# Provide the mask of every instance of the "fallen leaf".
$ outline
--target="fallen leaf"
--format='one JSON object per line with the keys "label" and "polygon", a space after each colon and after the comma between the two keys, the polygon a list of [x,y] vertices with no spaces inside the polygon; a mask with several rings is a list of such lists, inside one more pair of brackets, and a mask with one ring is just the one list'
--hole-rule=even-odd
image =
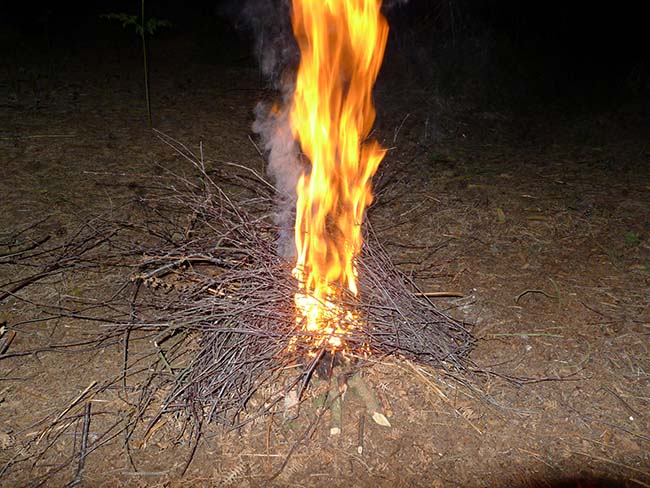
{"label": "fallen leaf", "polygon": [[374,412],[373,414],[372,412],[372,417],[373,421],[379,425],[386,427],[391,427],[391,425],[385,415],[379,412]]}
{"label": "fallen leaf", "polygon": [[506,219],[505,213],[504,212],[502,208],[498,207],[496,209],[497,218],[497,222],[501,224],[505,223]]}
{"label": "fallen leaf", "polygon": [[12,436],[8,433],[0,431],[0,449],[4,450],[9,448],[13,446],[15,442],[13,436]]}

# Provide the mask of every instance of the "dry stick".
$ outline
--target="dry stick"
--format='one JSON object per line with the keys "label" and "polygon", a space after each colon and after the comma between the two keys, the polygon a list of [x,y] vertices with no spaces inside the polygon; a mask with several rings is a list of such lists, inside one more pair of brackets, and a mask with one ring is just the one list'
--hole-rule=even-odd
{"label": "dry stick", "polygon": [[48,235],[35,241],[21,249],[20,250],[8,253],[0,254],[0,258],[6,259],[4,261],[0,261],[0,264],[8,264],[12,262],[7,260],[7,258],[16,257],[40,246],[46,242],[51,239],[51,235]]}
{"label": "dry stick", "polygon": [[[112,425],[106,430],[100,434],[94,444],[87,450],[87,454],[89,454],[106,444],[116,437],[121,431],[108,435],[120,421]],[[35,482],[30,486],[40,486],[47,482],[48,478],[52,475],[66,468],[69,463],[60,463],[60,464],[40,477],[40,481]],[[44,450],[41,455],[45,453]],[[71,424],[75,422],[70,422]]]}
{"label": "dry stick", "polygon": [[642,440],[646,442],[650,442],[650,436],[644,435],[640,433],[630,430],[622,426],[609,422],[602,421],[596,420],[596,422],[603,424],[608,426],[622,431],[632,436]]}
{"label": "dry stick", "polygon": [[521,452],[522,452],[531,456],[535,459],[544,464],[548,467],[557,472],[558,471],[558,467],[553,465],[549,462],[544,459],[543,458],[540,454],[523,448],[516,448]]}
{"label": "dry stick", "polygon": [[[42,434],[46,434],[54,430],[58,431],[55,437],[41,452],[37,457],[37,459],[41,457],[71,425],[75,423],[80,416],[70,419],[61,426],[57,425],[82,397],[95,385],[91,383],[88,388],[77,397],[50,425],[50,427]],[[119,419],[116,423],[100,434],[92,445],[88,445],[88,437],[87,430],[84,435],[86,439],[85,457],[120,434],[121,429],[111,435],[110,432],[123,420]],[[35,482],[35,486],[39,486],[46,482],[48,477],[64,469],[73,459],[72,457],[68,462],[62,463],[47,472],[42,478],[40,482]],[[22,462],[32,458],[34,456],[29,456],[21,460],[16,461],[16,456],[0,469],[0,478],[15,462]],[[99,388],[100,391],[115,383],[119,380],[119,375],[114,378],[106,381]],[[86,413],[85,418],[90,421],[89,403],[86,407]],[[32,445],[36,445],[42,440],[42,436]],[[25,452],[26,448],[16,453],[19,455]],[[87,429],[90,423],[86,423],[84,429]],[[43,419],[36,424],[42,423],[47,419]],[[88,403],[92,400],[88,398]],[[80,454],[83,454],[83,448]]]}
{"label": "dry stick", "polygon": [[[148,231],[168,248],[144,254],[160,256],[147,265],[149,269],[167,265],[170,255],[187,255],[198,251],[222,258],[236,255],[232,268],[215,276],[200,273],[198,269],[180,270],[178,276],[182,279],[202,279],[209,289],[232,290],[232,285],[237,284],[239,288],[222,299],[183,291],[179,300],[170,302],[160,298],[153,304],[154,318],[150,324],[137,317],[132,318],[131,328],[163,328],[170,322],[201,334],[206,347],[196,354],[186,374],[178,378],[172,399],[186,408],[206,402],[214,402],[218,416],[222,418],[230,411],[240,412],[257,387],[256,381],[266,384],[276,376],[263,376],[282,353],[285,364],[305,359],[303,350],[287,357],[284,346],[295,332],[295,320],[292,300],[296,285],[287,268],[275,254],[275,245],[271,237],[276,228],[248,215],[245,208],[234,204],[215,186],[215,199],[207,200],[197,193],[201,188],[179,177],[189,190],[189,197],[174,189],[175,199],[197,214],[213,235],[202,238],[194,234],[189,242],[166,237],[174,231],[172,220],[160,218]],[[379,352],[388,353],[403,348],[417,356],[422,353],[430,362],[441,361],[451,356],[453,362],[458,363],[456,343],[447,341],[447,335],[458,338],[458,344],[470,337],[459,325],[421,302],[413,300],[407,287],[394,283],[396,275],[385,273],[387,261],[381,252],[368,252],[368,262],[374,269],[374,281],[365,281],[374,288],[367,290],[372,298],[368,304],[360,304],[361,309],[367,305],[373,330],[367,334],[363,329],[350,338],[350,344],[372,342]],[[316,362],[298,379],[304,391]],[[404,330],[396,330],[395,318],[399,318]],[[268,323],[278,324],[271,335],[268,330]],[[147,307],[146,303],[138,298],[137,307]],[[191,159],[191,153],[185,148],[180,150]],[[348,309],[359,304],[341,304]],[[205,184],[215,185],[208,177]],[[400,343],[393,342],[398,335]]]}
{"label": "dry stick", "polygon": [[[66,259],[68,259],[66,255],[67,247],[73,247],[73,242],[63,246],[64,252],[56,258],[57,260],[45,266],[42,271],[22,280],[7,283],[6,285],[13,285],[7,290],[3,290],[0,294],[0,302],[10,296],[14,296],[21,289],[54,273],[61,272],[74,266],[74,264],[65,264]],[[75,246],[79,251],[79,255],[74,257],[79,261],[84,254],[106,242],[118,232],[115,230],[108,235],[101,237],[93,242],[90,242],[95,235],[83,240]],[[89,247],[83,247],[89,243]]]}
{"label": "dry stick", "polygon": [[271,434],[273,418],[271,414],[268,419],[266,433],[266,466],[269,472],[272,466],[270,458]]}
{"label": "dry stick", "polygon": [[36,442],[38,445],[44,437],[52,430],[53,426],[57,424],[87,393],[97,384],[97,380],[93,380],[65,409],[59,414],[49,427],[44,430],[39,437]]}
{"label": "dry stick", "polygon": [[523,338],[536,337],[563,338],[564,336],[559,334],[555,334],[542,332],[519,332],[515,333],[496,333],[488,335],[491,337],[519,337]]}
{"label": "dry stick", "polygon": [[434,297],[462,297],[465,295],[461,292],[455,291],[432,291],[430,292],[421,292],[413,293],[413,296]]}
{"label": "dry stick", "polygon": [[264,155],[263,153],[255,142],[249,134],[248,137],[248,138],[256,150],[260,157],[261,156],[263,160],[264,162],[265,160]]}
{"label": "dry stick", "polygon": [[167,419],[162,419],[158,422],[144,434],[142,440],[137,444],[137,449],[141,449],[146,448],[148,442],[151,437],[167,423]]}
{"label": "dry stick", "polygon": [[0,242],[0,246],[8,246],[11,241],[16,239],[21,235],[30,230],[37,227],[41,224],[49,219],[53,215],[46,215],[46,216],[37,221],[27,225],[26,227],[18,231],[9,237],[5,237],[3,242]]}
{"label": "dry stick", "polygon": [[582,452],[573,450],[569,450],[570,453],[579,455],[596,460],[610,464],[616,466],[622,467],[631,471],[641,474],[646,477],[650,479],[650,472],[642,470],[638,468],[606,458]]}
{"label": "dry stick", "polygon": [[257,172],[253,169],[236,163],[228,162],[227,161],[226,165],[236,167],[242,169],[251,173],[263,184],[267,186],[276,193],[279,193],[279,190],[265,179]]}
{"label": "dry stick", "polygon": [[77,470],[74,479],[66,485],[66,488],[75,486],[80,483],[81,483],[83,475],[87,452],[89,428],[91,417],[91,401],[87,401],[85,409],[80,451],[79,456],[79,461]]}
{"label": "dry stick", "polygon": [[197,433],[195,442],[193,446],[186,462],[181,472],[181,476],[184,476],[194,458],[197,449],[202,436],[202,424],[203,423],[199,422],[198,433]]}
{"label": "dry stick", "polygon": [[125,471],[121,471],[120,474],[124,476],[130,476],[153,477],[160,477],[164,476],[172,470],[170,469],[162,471],[137,471],[131,472]]}
{"label": "dry stick", "polygon": [[[122,381],[123,392],[126,400],[128,398],[127,391],[127,377],[126,372],[128,368],[129,351],[128,347],[130,339],[131,327],[126,327],[124,334],[123,358]],[[135,303],[141,288],[141,281],[138,281],[132,295],[130,302],[130,317],[131,321],[135,321],[137,317]]]}
{"label": "dry stick", "polygon": [[18,136],[18,135],[10,137],[4,137],[0,138],[0,140],[6,141],[26,139],[50,138],[69,138],[76,137],[76,134],[33,134],[35,135],[30,135]]}
{"label": "dry stick", "polygon": [[[11,345],[16,335],[15,331],[11,330],[7,335],[7,338],[3,340],[0,344],[0,358],[1,360],[4,356],[6,352]],[[3,323],[1,328],[0,329],[2,329],[2,335],[0,335],[0,337],[4,335],[4,324],[6,323]]]}
{"label": "dry stick", "polygon": [[31,284],[51,275],[56,272],[61,271],[60,267],[58,263],[54,263],[46,267],[45,271],[37,273],[31,276],[20,281],[12,286],[6,290],[0,290],[0,302],[9,297],[14,296],[17,292]]}
{"label": "dry stick", "polygon": [[394,132],[393,142],[395,143],[396,142],[400,131],[406,120],[409,118],[410,114],[408,112],[401,122]]}
{"label": "dry stick", "polygon": [[305,373],[298,393],[298,399],[300,399],[309,382],[314,370],[322,358],[327,349],[324,346],[320,351],[318,355],[312,362],[312,363]]}
{"label": "dry stick", "polygon": [[[229,259],[229,269],[213,273],[214,267],[192,267],[179,270],[175,277],[193,285],[170,298],[159,291],[135,296],[133,303],[119,295],[119,304],[126,309],[124,322],[111,321],[118,332],[139,330],[159,332],[180,327],[201,337],[201,348],[197,351],[191,342],[183,347],[191,360],[179,378],[161,381],[160,371],[154,368],[146,381],[135,410],[123,430],[128,440],[151,407],[154,395],[170,384],[174,386],[154,420],[166,413],[185,409],[196,423],[193,431],[201,433],[201,419],[214,417],[233,427],[269,411],[266,407],[244,420],[238,418],[253,394],[272,383],[287,365],[304,362],[309,347],[302,342],[291,354],[285,349],[292,337],[310,335],[296,330],[293,300],[296,284],[286,263],[276,255],[274,234],[280,230],[257,216],[272,207],[272,200],[262,191],[247,202],[235,204],[219,187],[186,147],[166,141],[194,164],[203,177],[199,185],[185,177],[174,175],[185,189],[173,188],[149,207],[154,217],[143,226],[123,227],[146,232],[157,243],[148,249],[144,246],[119,254],[120,258],[148,255],[153,257],[141,268],[145,271],[169,265],[170,256],[204,254],[217,259]],[[429,301],[413,299],[411,282],[396,271],[382,249],[366,245],[360,262],[363,267],[360,282],[363,300],[359,303],[344,299],[338,300],[344,310],[359,310],[370,326],[350,333],[349,344],[370,344],[374,352],[383,354],[397,353],[435,365],[448,360],[462,371],[463,358],[472,343],[471,335],[457,322],[435,309]],[[179,207],[197,216],[197,229],[205,229],[205,234],[181,232]],[[300,444],[310,435],[327,408],[325,407],[292,448],[277,476],[281,473]],[[316,364],[315,360],[294,382],[304,390]],[[62,255],[87,251],[89,239],[80,244],[63,248]],[[133,365],[127,364],[115,381],[132,374]],[[186,469],[201,439],[197,434]],[[223,297],[210,295],[208,289],[226,291]],[[211,412],[203,415],[203,406],[215,405]],[[139,313],[129,316],[129,304]],[[135,339],[127,334],[122,336],[128,342]]]}
{"label": "dry stick", "polygon": [[361,375],[361,371],[360,370],[356,372],[349,378],[348,383],[350,389],[354,391],[364,403],[367,413],[372,417],[373,421],[379,425],[386,427],[391,427],[390,423],[384,414],[377,398],[373,391],[369,387]]}
{"label": "dry stick", "polygon": [[365,425],[365,414],[366,413],[362,412],[359,417],[358,429],[357,446],[357,452],[359,455],[363,455],[364,445],[364,441],[365,433],[364,435]]}
{"label": "dry stick", "polygon": [[[33,468],[37,465],[38,461],[58,440],[68,429],[72,425],[74,425],[81,416],[79,414],[67,419],[67,422],[55,427],[56,424],[51,424],[50,430],[55,429],[58,431],[54,437],[46,446],[37,453],[33,462]],[[66,468],[71,463],[74,458],[74,456],[66,462],[60,463],[37,479],[31,486],[40,486],[46,482],[48,477]],[[109,429],[100,435],[95,443],[90,449],[86,451],[87,454],[93,451],[99,447],[104,443],[109,441],[100,442],[104,436],[108,434],[112,429],[114,427],[109,427]],[[34,456],[23,459],[21,462],[29,459]],[[114,434],[111,438],[115,436]]]}
{"label": "dry stick", "polygon": [[409,366],[428,386],[434,390],[443,401],[447,404],[462,418],[467,421],[467,422],[478,434],[483,435],[483,432],[469,419],[465,416],[454,406],[449,398],[438,386],[433,383],[427,378],[415,366],[411,361],[408,360],[406,361]]}
{"label": "dry stick", "polygon": [[26,445],[21,448],[16,450],[12,457],[2,466],[0,468],[0,479],[2,479],[12,466],[21,462],[23,462],[29,459],[29,457],[24,457],[20,459],[22,455],[23,455],[27,452],[28,448]]}
{"label": "dry stick", "polygon": [[[64,349],[93,344],[95,346],[83,349],[78,349],[73,352],[82,352],[95,350],[103,346],[108,346],[119,342],[119,340],[113,341],[106,340],[111,336],[106,336],[99,339],[94,339],[85,341],[48,345],[49,346],[33,349],[7,353],[0,355],[0,360],[15,357],[19,357],[37,354],[47,352],[57,352],[61,349]],[[58,317],[63,317],[66,315],[62,315]]]}
{"label": "dry stick", "polygon": [[122,387],[125,400],[128,397],[127,390],[127,374],[126,374],[128,367],[128,349],[130,332],[130,328],[127,327],[123,335],[123,351],[122,364]]}
{"label": "dry stick", "polygon": [[528,289],[518,294],[514,301],[518,304],[521,298],[528,294],[541,294],[548,298],[554,299],[559,301],[560,297],[558,293],[558,295],[552,295],[543,290],[535,289]]}
{"label": "dry stick", "polygon": [[337,378],[331,378],[330,387],[328,395],[337,398],[331,402],[330,410],[331,414],[329,436],[340,435],[342,431],[343,412],[342,397],[343,396],[338,384]]}

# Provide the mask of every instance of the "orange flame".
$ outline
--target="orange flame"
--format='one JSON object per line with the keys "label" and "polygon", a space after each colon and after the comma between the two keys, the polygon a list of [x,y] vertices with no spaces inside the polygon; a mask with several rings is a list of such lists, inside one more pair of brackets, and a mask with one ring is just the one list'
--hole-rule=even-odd
{"label": "orange flame", "polygon": [[295,229],[297,260],[293,273],[300,283],[295,299],[297,321],[306,332],[314,335],[312,350],[326,346],[332,350],[344,350],[346,346],[341,336],[357,325],[358,319],[349,311],[340,310],[333,300],[346,290],[356,296],[358,292],[355,262],[362,245],[361,223],[366,207],[372,201],[371,180],[385,152],[376,142],[364,143],[375,119],[371,92],[382,62],[389,26],[380,11],[381,0],[294,0],[292,17],[294,33],[301,51],[301,59],[290,117],[293,134],[311,163],[310,170],[301,176],[297,185],[297,207]]}

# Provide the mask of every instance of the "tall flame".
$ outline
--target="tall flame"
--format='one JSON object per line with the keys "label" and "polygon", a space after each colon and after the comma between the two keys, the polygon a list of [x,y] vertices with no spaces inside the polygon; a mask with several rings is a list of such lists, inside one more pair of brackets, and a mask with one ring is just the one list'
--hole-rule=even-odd
{"label": "tall flame", "polygon": [[297,321],[305,331],[314,335],[313,346],[338,350],[346,348],[342,337],[356,322],[351,312],[340,310],[333,300],[346,291],[354,295],[358,294],[355,262],[362,245],[361,223],[365,209],[372,200],[371,179],[386,151],[375,142],[365,142],[375,118],[371,92],[382,62],[389,26],[380,11],[381,0],[293,0],[293,28],[301,53],[290,120],[294,138],[300,142],[303,152],[308,158],[312,166],[298,180],[295,232],[297,259],[293,274],[300,283],[295,299]]}

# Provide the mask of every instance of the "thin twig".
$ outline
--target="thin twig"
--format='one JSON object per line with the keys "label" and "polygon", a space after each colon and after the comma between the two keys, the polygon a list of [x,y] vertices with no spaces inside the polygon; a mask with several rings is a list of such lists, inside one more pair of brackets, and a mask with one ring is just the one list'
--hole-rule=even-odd
{"label": "thin twig", "polygon": [[650,479],[650,471],[646,471],[627,464],[616,461],[615,460],[579,451],[574,450],[570,450],[571,453],[589,458],[627,469],[628,470],[641,474],[646,477]]}
{"label": "thin twig", "polygon": [[559,295],[552,295],[543,290],[537,289],[527,289],[517,295],[515,299],[515,303],[519,303],[520,299],[524,296],[528,294],[540,294],[546,297],[551,298],[555,300],[559,300]]}
{"label": "thin twig", "polygon": [[97,384],[97,380],[93,380],[78,396],[74,398],[67,407],[59,414],[48,428],[43,431],[36,441],[36,444],[40,443],[43,438],[51,431],[53,426],[57,424],[87,393]]}
{"label": "thin twig", "polygon": [[462,297],[465,295],[461,292],[455,291],[432,291],[428,292],[421,292],[413,293],[414,296],[419,297],[419,296],[436,298],[439,297]]}
{"label": "thin twig", "polygon": [[77,470],[74,479],[65,486],[67,487],[72,487],[77,485],[82,482],[83,475],[87,453],[88,443],[88,437],[91,418],[91,401],[87,401],[86,403],[84,415],[84,421],[82,431],[81,445],[79,455],[79,460]]}

